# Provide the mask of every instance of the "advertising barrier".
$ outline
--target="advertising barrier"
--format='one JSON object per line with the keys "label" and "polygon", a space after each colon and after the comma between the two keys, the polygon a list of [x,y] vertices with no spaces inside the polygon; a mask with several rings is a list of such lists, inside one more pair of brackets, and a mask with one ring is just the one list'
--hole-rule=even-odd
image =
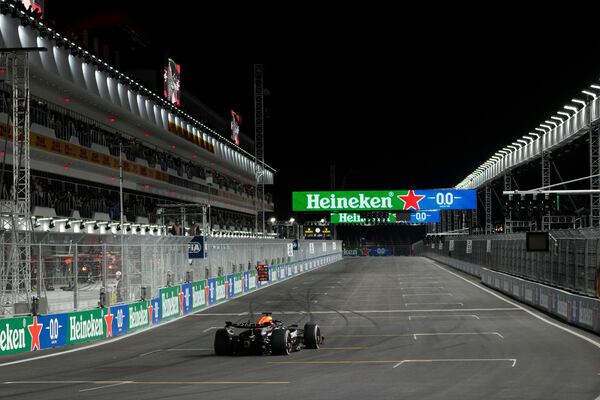
{"label": "advertising barrier", "polygon": [[[259,288],[256,271],[251,270],[214,278],[162,288],[158,296],[150,300],[142,300],[127,304],[120,304],[109,307],[66,313],[0,319],[0,355],[41,350],[116,337],[155,326],[165,321],[173,320],[181,316],[253,291]],[[276,280],[283,280],[309,270],[342,259],[340,253],[310,260],[279,265],[270,269]],[[261,285],[268,285],[275,281],[264,281]]]}

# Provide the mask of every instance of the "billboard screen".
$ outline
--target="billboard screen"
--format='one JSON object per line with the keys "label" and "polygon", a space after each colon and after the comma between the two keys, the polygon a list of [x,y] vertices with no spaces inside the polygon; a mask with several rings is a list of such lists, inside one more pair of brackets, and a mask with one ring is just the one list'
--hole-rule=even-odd
{"label": "billboard screen", "polygon": [[231,111],[231,117],[232,117],[230,126],[231,130],[231,140],[237,145],[241,144],[240,143],[239,138],[239,128],[241,121],[241,117],[236,113],[232,110]]}
{"label": "billboard screen", "polygon": [[181,103],[180,74],[180,65],[171,59],[168,59],[168,64],[164,71],[164,97],[168,99],[172,103],[179,106]]}
{"label": "billboard screen", "polygon": [[304,226],[304,237],[307,239],[326,238],[330,238],[332,234],[331,226],[319,225],[315,225],[313,226]]}
{"label": "billboard screen", "polygon": [[292,192],[293,211],[312,211],[316,212],[329,211],[358,211],[415,210],[437,210],[441,209],[452,210],[476,209],[476,190],[435,189],[431,190],[411,190],[362,191],[329,191],[307,192]]}
{"label": "billboard screen", "polygon": [[440,222],[440,214],[439,210],[435,210],[431,211],[414,211],[403,213],[389,213],[384,217],[377,216],[373,217],[370,212],[364,213],[330,213],[330,220],[332,224],[375,224],[380,223],[395,224],[393,223],[416,224],[431,223]]}

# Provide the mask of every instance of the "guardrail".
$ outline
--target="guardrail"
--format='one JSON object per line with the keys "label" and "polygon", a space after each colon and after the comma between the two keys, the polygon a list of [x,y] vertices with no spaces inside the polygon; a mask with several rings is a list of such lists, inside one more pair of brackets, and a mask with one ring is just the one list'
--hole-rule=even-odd
{"label": "guardrail", "polygon": [[150,299],[83,311],[0,319],[0,355],[42,350],[86,342],[91,342],[124,335],[158,326],[163,322],[170,321],[241,296],[262,288],[342,259],[340,248],[337,252],[327,255],[274,265],[269,268],[269,281],[259,282],[255,270],[246,271],[160,288],[157,296]]}
{"label": "guardrail", "polygon": [[500,235],[448,236],[426,243],[420,242],[412,246],[416,254],[424,251],[481,266],[566,290],[593,297],[600,297],[600,231],[596,229],[583,229],[579,230],[560,230],[551,232],[551,252],[526,252],[525,233],[504,234]]}

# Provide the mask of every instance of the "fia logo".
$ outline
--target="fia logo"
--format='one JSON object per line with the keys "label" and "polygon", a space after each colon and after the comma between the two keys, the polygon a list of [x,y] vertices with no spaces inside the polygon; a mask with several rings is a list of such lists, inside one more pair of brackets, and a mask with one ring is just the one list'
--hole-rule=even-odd
{"label": "fia logo", "polygon": [[190,242],[188,245],[188,251],[191,253],[199,253],[202,251],[202,247],[201,243],[197,242]]}
{"label": "fia logo", "polygon": [[116,317],[118,330],[119,329],[122,329],[123,325],[124,318],[124,314],[122,309],[118,309]]}

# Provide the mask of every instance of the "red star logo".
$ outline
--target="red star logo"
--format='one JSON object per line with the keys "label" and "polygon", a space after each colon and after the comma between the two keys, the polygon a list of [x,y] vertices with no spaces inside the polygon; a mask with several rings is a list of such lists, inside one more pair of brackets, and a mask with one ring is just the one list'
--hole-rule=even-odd
{"label": "red star logo", "polygon": [[113,335],[112,328],[112,324],[114,316],[110,311],[110,308],[108,308],[108,314],[104,316],[104,317],[107,327],[106,337],[112,337]]}
{"label": "red star logo", "polygon": [[409,190],[407,195],[401,196],[403,195],[400,195],[396,196],[404,202],[404,206],[403,210],[408,210],[410,209],[419,210],[419,203],[424,197],[425,199],[425,195],[416,195],[414,191],[415,190]]}
{"label": "red star logo", "polygon": [[146,309],[148,309],[150,325],[154,324],[153,323],[153,309],[152,302],[150,302],[148,308]]}
{"label": "red star logo", "polygon": [[229,286],[229,282],[228,278],[225,282],[225,287],[226,285],[225,290],[226,298],[230,297],[229,296],[229,292],[228,288]]}
{"label": "red star logo", "polygon": [[31,346],[30,351],[39,350],[41,349],[40,342],[40,337],[41,331],[43,327],[43,324],[38,324],[37,317],[38,316],[33,316],[33,323],[30,325],[28,325],[28,329],[31,337]]}
{"label": "red star logo", "polygon": [[182,316],[184,309],[183,303],[184,297],[184,295],[182,291],[180,291],[179,296],[180,309],[180,313]]}
{"label": "red star logo", "polygon": [[365,247],[366,248],[362,248],[361,251],[364,256],[368,256],[369,254],[369,248]]}

